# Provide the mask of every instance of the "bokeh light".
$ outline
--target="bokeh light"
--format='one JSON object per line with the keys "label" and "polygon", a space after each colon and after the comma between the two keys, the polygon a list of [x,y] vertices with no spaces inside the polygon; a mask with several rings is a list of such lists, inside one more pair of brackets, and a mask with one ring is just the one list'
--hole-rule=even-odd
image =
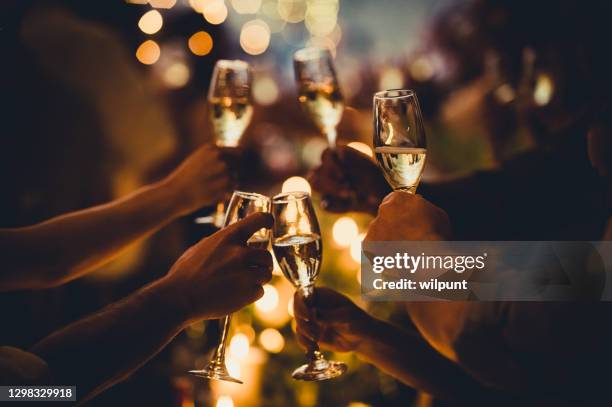
{"label": "bokeh light", "polygon": [[262,312],[266,312],[271,311],[278,306],[279,300],[279,296],[276,288],[273,285],[267,284],[263,286],[264,291],[264,295],[260,299],[255,302],[255,307]]}
{"label": "bokeh light", "polygon": [[228,10],[223,0],[210,0],[202,3],[202,13],[204,16],[205,20],[211,24],[216,25],[222,24],[226,19],[228,15]]}
{"label": "bokeh light", "polygon": [[157,62],[161,54],[161,51],[159,46],[155,41],[151,40],[146,40],[140,45],[136,51],[136,59],[143,64],[147,65],[151,65]]}
{"label": "bokeh light", "polygon": [[307,6],[305,0],[278,0],[278,5],[277,7],[278,13],[283,20],[289,23],[298,23],[304,20],[306,12]]}
{"label": "bokeh light", "polygon": [[282,188],[282,193],[291,192],[306,192],[311,195],[311,187],[309,183],[305,178],[297,176],[293,176],[284,181]]}
{"label": "bokeh light", "polygon": [[192,9],[198,13],[203,13],[204,7],[205,2],[206,4],[206,0],[189,0],[189,4],[192,8]]}
{"label": "bokeh light", "polygon": [[204,56],[210,53],[213,47],[213,40],[210,34],[204,31],[200,31],[195,33],[189,38],[188,43],[189,48],[194,55],[200,56]]}
{"label": "bokeh light", "polygon": [[361,233],[363,234],[360,234],[351,242],[350,247],[350,253],[351,257],[356,263],[360,263],[361,261],[361,246],[362,242],[365,237],[365,233]]}
{"label": "bokeh light", "polygon": [[247,358],[249,351],[250,344],[249,343],[249,339],[247,335],[243,333],[237,333],[231,338],[229,346],[229,351],[228,353],[230,356],[239,360],[243,360]]}
{"label": "bokeh light", "polygon": [[274,353],[278,353],[282,351],[285,345],[285,341],[281,333],[277,330],[273,328],[267,328],[260,333],[259,341],[262,347],[269,352]]}
{"label": "bokeh light", "polygon": [[262,4],[262,0],[231,0],[231,4],[235,11],[239,14],[256,14],[259,10]]}
{"label": "bokeh light", "polygon": [[215,407],[234,407],[234,404],[232,398],[229,396],[220,396],[217,400]]}
{"label": "bokeh light", "polygon": [[379,85],[379,89],[383,90],[394,89],[402,88],[404,83],[404,78],[403,73],[400,69],[396,68],[385,68],[382,72],[380,76]]}
{"label": "bokeh light", "polygon": [[535,103],[539,106],[544,106],[548,104],[551,100],[554,92],[554,84],[551,78],[548,74],[543,73],[537,76],[533,96]]}
{"label": "bokeh light", "polygon": [[160,12],[156,10],[150,10],[141,17],[138,23],[138,26],[143,33],[148,34],[154,34],[162,28],[163,24],[163,20],[162,16]]}
{"label": "bokeh light", "polygon": [[242,28],[240,34],[240,44],[243,50],[250,55],[259,55],[265,52],[268,48],[270,42],[271,34],[269,26],[262,19],[257,19],[245,23]]}
{"label": "bokeh light", "polygon": [[333,31],[337,24],[337,22],[339,7],[337,0],[314,0],[307,3],[307,10],[305,16],[305,25],[308,31],[314,36],[324,36],[329,34]]}
{"label": "bokeh light", "polygon": [[265,77],[256,78],[253,84],[252,88],[252,92],[254,100],[259,104],[263,106],[268,106],[274,104],[278,100],[280,92],[277,83],[274,78],[267,76],[263,76]]}
{"label": "bokeh light", "polygon": [[329,146],[328,141],[320,137],[314,137],[307,140],[304,144],[302,151],[302,159],[308,168],[312,168],[317,166],[321,164],[321,157],[324,150]]}
{"label": "bokeh light", "polygon": [[359,235],[359,231],[358,226],[354,219],[344,216],[337,219],[332,228],[332,232],[333,238],[336,244],[341,247],[349,247],[356,237],[357,238]]}
{"label": "bokeh light", "polygon": [[191,73],[189,67],[183,62],[177,62],[179,61],[169,64],[164,70],[162,78],[165,84],[168,88],[175,89],[180,88],[186,85],[191,77]]}
{"label": "bokeh light", "polygon": [[230,375],[236,378],[240,378],[241,374],[241,367],[239,361],[233,357],[229,356],[227,357],[226,358],[226,366],[228,371]]}
{"label": "bokeh light", "polygon": [[409,66],[409,71],[412,78],[417,81],[423,82],[432,79],[434,72],[434,66],[430,59],[424,56],[420,56],[413,61]]}
{"label": "bokeh light", "polygon": [[294,302],[294,298],[292,295],[288,301],[287,306],[287,310],[289,315],[293,318],[294,316],[294,308],[293,310]]}
{"label": "bokeh light", "polygon": [[176,0],[149,0],[149,4],[153,7],[155,8],[168,9],[172,8],[176,4]]}
{"label": "bokeh light", "polygon": [[361,142],[349,142],[347,146],[356,150],[370,157],[374,156],[372,149],[366,144]]}

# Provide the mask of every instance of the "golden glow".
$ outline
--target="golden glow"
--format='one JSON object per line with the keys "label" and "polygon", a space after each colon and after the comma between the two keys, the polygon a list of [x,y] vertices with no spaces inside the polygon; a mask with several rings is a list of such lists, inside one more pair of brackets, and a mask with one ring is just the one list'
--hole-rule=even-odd
{"label": "golden glow", "polygon": [[187,84],[190,78],[191,74],[189,67],[185,63],[181,62],[174,62],[165,69],[163,73],[163,80],[167,87],[176,89],[182,87]]}
{"label": "golden glow", "polygon": [[271,311],[277,307],[279,302],[279,297],[277,289],[273,285],[267,284],[263,286],[264,291],[264,295],[260,299],[255,302],[255,307],[259,310],[263,312]]}
{"label": "golden glow", "polygon": [[294,298],[293,296],[289,298],[287,305],[287,310],[289,315],[293,318],[294,318]]}
{"label": "golden glow", "polygon": [[220,396],[217,400],[215,407],[234,407],[234,404],[232,398],[229,396]]}
{"label": "golden glow", "polygon": [[261,105],[266,106],[273,104],[278,100],[279,94],[279,90],[276,81],[272,78],[268,76],[264,76],[266,77],[257,78],[254,82],[252,89],[253,98],[257,103]]}
{"label": "golden glow", "polygon": [[239,14],[256,14],[259,10],[262,4],[262,0],[231,0],[231,4],[235,11]]}
{"label": "golden glow", "polygon": [[365,403],[359,402],[351,402],[346,406],[349,407],[371,407],[371,405]]}
{"label": "golden glow", "polygon": [[297,176],[293,176],[284,181],[282,188],[282,193],[291,192],[306,192],[311,195],[311,187],[309,183],[305,178]]}
{"label": "golden glow", "polygon": [[497,98],[500,103],[505,104],[512,102],[515,98],[515,92],[512,86],[506,83],[498,87],[494,92],[495,97]]}
{"label": "golden glow", "polygon": [[404,79],[402,71],[397,68],[385,68],[380,77],[379,84],[379,88],[384,90],[389,89],[395,89],[402,88],[404,83]]}
{"label": "golden glow", "polygon": [[420,56],[411,63],[409,67],[410,74],[413,79],[421,82],[430,80],[434,74],[434,69],[433,65],[429,59],[424,56]]}
{"label": "golden glow", "polygon": [[351,217],[344,216],[337,219],[333,226],[332,231],[333,238],[336,244],[341,247],[349,247],[354,240],[359,237],[359,232],[358,227],[356,223]]}
{"label": "golden glow", "polygon": [[548,104],[551,100],[554,92],[554,84],[551,77],[547,74],[543,73],[543,74],[538,75],[535,86],[533,95],[535,103],[539,106],[544,106]]}
{"label": "golden glow", "polygon": [[247,358],[249,351],[249,339],[246,334],[242,333],[236,333],[231,339],[229,347],[229,355],[234,358],[238,360],[243,360]]}
{"label": "golden glow", "polygon": [[189,38],[188,43],[189,48],[194,55],[200,56],[204,56],[210,53],[213,47],[213,40],[211,36],[207,32],[203,31],[199,31],[194,34]]}
{"label": "golden glow", "polygon": [[198,13],[202,13],[204,9],[204,6],[206,2],[206,0],[189,0],[189,4],[193,9],[195,11]]}
{"label": "golden glow", "polygon": [[277,353],[281,352],[285,345],[285,341],[281,333],[277,330],[273,328],[267,328],[260,333],[259,341],[263,348],[269,352],[273,353]]}
{"label": "golden glow", "polygon": [[204,2],[202,10],[205,20],[211,24],[216,25],[222,24],[226,19],[228,15],[228,10],[223,0],[211,0]]}
{"label": "golden glow", "polygon": [[136,52],[136,57],[142,64],[149,65],[153,64],[158,61],[161,53],[160,47],[155,41],[151,40],[147,40],[141,44],[138,48]]}
{"label": "golden glow", "polygon": [[241,372],[241,368],[240,364],[238,360],[230,356],[226,357],[226,366],[228,371],[230,375],[236,378],[240,378]]}
{"label": "golden glow", "polygon": [[361,244],[365,236],[365,234],[360,234],[351,242],[350,247],[350,253],[351,257],[356,263],[360,263],[361,261]]}
{"label": "golden glow", "polygon": [[308,2],[307,11],[305,17],[305,25],[308,31],[314,36],[324,36],[332,33],[337,24],[337,18],[339,7],[338,2],[333,0],[318,0]]}
{"label": "golden glow", "polygon": [[289,23],[297,23],[303,21],[305,17],[306,11],[306,0],[278,0],[277,11],[281,18],[285,21]]}
{"label": "golden glow", "polygon": [[350,142],[349,144],[348,142],[348,147],[352,148],[370,157],[374,157],[373,151],[372,150],[367,144],[360,142]]}
{"label": "golden glow", "polygon": [[176,3],[176,0],[149,0],[149,4],[153,7],[155,8],[168,9],[172,8]]}
{"label": "golden glow", "polygon": [[245,52],[251,55],[260,55],[266,51],[270,43],[271,33],[269,26],[262,19],[257,19],[245,23],[242,28],[240,34],[240,45]]}
{"label": "golden glow", "polygon": [[160,12],[156,10],[150,10],[143,15],[138,22],[138,26],[143,33],[148,34],[154,34],[162,28],[163,24],[163,20],[162,16]]}

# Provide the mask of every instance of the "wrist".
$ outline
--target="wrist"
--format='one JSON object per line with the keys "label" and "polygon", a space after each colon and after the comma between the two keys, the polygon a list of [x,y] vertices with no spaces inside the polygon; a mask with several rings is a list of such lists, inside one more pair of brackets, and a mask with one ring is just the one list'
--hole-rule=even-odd
{"label": "wrist", "polygon": [[191,201],[189,198],[189,194],[185,192],[186,188],[181,185],[172,175],[170,175],[159,182],[153,185],[165,198],[175,217],[184,215],[196,209],[191,205]]}
{"label": "wrist", "polygon": [[355,325],[354,334],[359,339],[356,344],[354,351],[363,359],[370,360],[369,356],[372,352],[376,352],[376,350],[378,339],[378,333],[384,332],[387,324],[383,321],[377,319],[366,314],[366,318],[360,323]]}
{"label": "wrist", "polygon": [[153,299],[155,309],[159,308],[163,314],[168,315],[169,319],[182,328],[188,325],[192,319],[189,305],[186,297],[178,286],[171,277],[165,276],[151,284],[147,287],[150,295]]}

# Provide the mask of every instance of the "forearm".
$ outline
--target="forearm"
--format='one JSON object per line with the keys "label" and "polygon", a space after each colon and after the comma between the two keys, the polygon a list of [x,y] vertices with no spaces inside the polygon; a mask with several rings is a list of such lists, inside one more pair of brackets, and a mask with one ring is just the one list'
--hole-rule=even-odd
{"label": "forearm", "polygon": [[489,397],[486,390],[456,364],[444,357],[428,344],[418,332],[412,332],[403,330],[386,322],[373,319],[362,334],[363,338],[356,350],[359,357],[365,361],[372,364],[411,387],[430,394],[436,397],[449,400],[472,400],[481,401]]}
{"label": "forearm", "polygon": [[77,386],[80,403],[91,398],[127,376],[157,353],[162,348],[182,329],[184,320],[183,311],[170,305],[163,283],[153,283],[116,304],[110,306],[96,314],[74,323],[52,334],[33,347],[33,351],[48,363],[53,383]]}
{"label": "forearm", "polygon": [[0,288],[11,289],[42,287],[59,284],[77,277],[108,261],[128,245],[150,234],[180,215],[181,202],[176,199],[171,187],[167,183],[161,182],[140,189],[126,197],[101,205],[57,217],[36,225],[24,228],[0,231],[0,254],[5,269],[0,278]]}

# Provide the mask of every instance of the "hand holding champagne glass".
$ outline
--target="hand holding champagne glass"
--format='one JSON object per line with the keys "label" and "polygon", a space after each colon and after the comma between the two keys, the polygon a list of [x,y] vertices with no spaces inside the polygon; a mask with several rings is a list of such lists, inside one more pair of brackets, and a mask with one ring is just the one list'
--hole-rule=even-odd
{"label": "hand holding champagne glass", "polygon": [[[238,147],[241,139],[252,118],[253,110],[251,99],[251,88],[252,76],[248,62],[238,60],[219,60],[215,65],[209,88],[208,98],[209,112],[216,139],[217,147],[234,149]],[[195,223],[214,223],[218,228],[222,226],[224,210],[224,203],[220,201],[217,205],[216,213],[211,216],[197,218]]]}
{"label": "hand holding champagne glass", "polygon": [[[260,212],[270,213],[271,204],[269,198],[260,194],[236,191],[232,195],[225,218],[224,227],[234,223],[244,218],[253,213]],[[189,372],[202,378],[221,380],[242,383],[239,379],[232,377],[227,370],[225,362],[225,354],[226,346],[231,320],[231,314],[222,319],[222,331],[220,341],[207,367],[201,370],[194,370]],[[247,246],[262,249],[267,249],[269,245],[270,233],[268,229],[261,229],[248,239]]]}
{"label": "hand holding champagne glass", "polygon": [[389,90],[376,93],[374,97],[374,137],[373,142],[376,158],[386,180],[394,190],[415,193],[424,167],[426,156],[426,137],[420,108],[416,94],[410,90]]}
{"label": "hand holding champagne glass", "polygon": [[[312,300],[315,281],[318,277],[322,258],[322,244],[318,222],[309,195],[305,192],[290,192],[275,196],[272,201],[272,212],[275,220],[273,229],[272,244],[275,257],[284,275],[299,291],[306,303]],[[291,376],[296,380],[317,381],[334,378],[344,373],[347,367],[344,363],[326,360],[316,344],[307,353],[308,363],[296,369]]]}
{"label": "hand holding champagne glass", "polygon": [[333,62],[333,58],[329,50],[317,48],[306,48],[295,52],[294,59],[295,76],[298,87],[299,100],[304,110],[311,118],[317,126],[327,137],[330,148],[335,149],[337,135],[336,128],[343,114],[344,103]]}

